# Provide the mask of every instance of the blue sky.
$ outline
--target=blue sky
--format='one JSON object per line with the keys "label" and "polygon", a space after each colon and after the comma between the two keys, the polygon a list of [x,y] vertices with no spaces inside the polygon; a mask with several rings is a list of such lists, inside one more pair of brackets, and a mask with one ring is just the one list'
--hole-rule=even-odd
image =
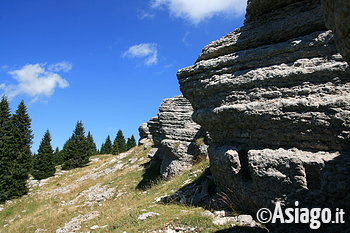
{"label": "blue sky", "polygon": [[180,94],[176,73],[178,69],[188,66],[194,63],[204,45],[227,34],[243,24],[246,0],[133,0],[127,1],[105,0],[0,0],[0,95],[6,94],[10,99],[11,108],[14,112],[21,100],[25,100],[32,122],[32,128],[35,136],[32,150],[36,151],[46,128],[52,133],[52,145],[61,147],[71,134],[77,121],[82,120],[87,131],[91,131],[98,146],[110,135],[113,139],[118,129],[122,129],[127,138],[133,134],[138,137],[138,126],[156,114],[163,99],[172,97]]}

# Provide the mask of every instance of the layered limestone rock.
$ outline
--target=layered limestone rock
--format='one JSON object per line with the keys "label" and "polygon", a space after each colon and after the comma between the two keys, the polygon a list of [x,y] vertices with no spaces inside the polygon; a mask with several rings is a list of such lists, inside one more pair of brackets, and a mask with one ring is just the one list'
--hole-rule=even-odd
{"label": "layered limestone rock", "polygon": [[158,117],[159,116],[151,118],[147,123],[147,127],[148,126],[151,137],[154,143],[155,147],[159,147],[161,144],[161,142],[164,137],[163,133],[162,135],[159,119]]}
{"label": "layered limestone rock", "polygon": [[154,142],[154,146],[158,149],[152,152],[151,158],[161,160],[160,174],[165,178],[170,178],[181,173],[183,171],[191,168],[192,165],[199,159],[207,156],[207,147],[203,142],[204,138],[206,135],[205,131],[190,118],[193,112],[192,107],[188,100],[181,95],[176,97],[164,100],[159,109],[158,116],[150,119],[147,124],[150,133]]}
{"label": "layered limestone rock", "polygon": [[151,142],[152,138],[152,134],[151,136],[147,123],[144,123],[140,125],[138,129],[140,138],[139,141],[139,145],[144,145],[150,142]]}
{"label": "layered limestone rock", "polygon": [[350,137],[350,71],[349,66],[336,49],[334,36],[331,30],[327,30],[320,1],[312,0],[250,0],[248,4],[245,25],[224,37],[211,43],[204,48],[194,65],[178,71],[178,77],[182,93],[191,103],[194,109],[193,120],[207,130],[211,138],[209,153],[212,173],[216,183],[236,206],[254,214],[259,208],[272,206],[278,199],[287,204],[298,200],[309,206],[329,206],[343,208],[349,208],[350,181],[349,177],[350,165],[349,157]]}
{"label": "layered limestone rock", "polygon": [[140,138],[139,141],[139,145],[143,145],[145,148],[149,148],[150,146],[154,145],[157,147],[159,146],[162,139],[162,134],[160,133],[160,129],[158,117],[153,117],[146,123],[144,123],[139,126],[139,134]]}

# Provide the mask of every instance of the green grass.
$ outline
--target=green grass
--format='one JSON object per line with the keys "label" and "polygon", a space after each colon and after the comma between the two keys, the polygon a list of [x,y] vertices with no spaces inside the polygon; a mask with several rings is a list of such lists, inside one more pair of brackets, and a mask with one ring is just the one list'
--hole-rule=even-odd
{"label": "green grass", "polygon": [[[193,180],[201,179],[201,174],[205,172],[209,162],[204,160],[193,166],[191,170],[186,172],[181,176],[176,177],[169,181],[161,181],[158,176],[159,164],[150,165],[146,156],[150,149],[145,150],[141,147],[136,147],[132,154],[120,160],[129,165],[111,174],[100,177],[95,180],[88,180],[79,184],[67,193],[50,196],[44,193],[51,190],[68,185],[80,177],[89,173],[93,169],[99,167],[118,156],[105,155],[93,156],[101,160],[83,168],[75,169],[58,177],[51,178],[46,186],[35,188],[38,192],[32,196],[25,196],[19,199],[15,200],[13,204],[8,204],[3,211],[0,211],[0,232],[9,233],[32,233],[37,229],[47,229],[47,232],[54,232],[74,217],[94,211],[98,211],[100,215],[92,220],[82,223],[81,232],[121,232],[125,231],[129,233],[163,229],[170,225],[188,226],[196,228],[198,232],[213,232],[230,227],[213,225],[210,218],[202,216],[204,209],[200,207],[172,204],[166,205],[153,203],[155,199],[161,196],[172,194],[183,187],[183,183],[189,179]],[[85,207],[65,206],[60,205],[61,201],[68,201],[73,199],[81,192],[96,184],[103,184],[116,189],[115,197],[104,201],[102,206]],[[137,220],[138,215],[146,212],[156,212],[161,215],[141,221]],[[92,225],[107,226],[107,228],[94,230],[89,230]],[[131,164],[130,159],[138,158],[137,162]],[[125,193],[117,198],[118,191]],[[115,165],[111,163],[110,167]]]}
{"label": "green grass", "polygon": [[206,139],[203,137],[196,139],[196,141],[195,141],[197,145],[198,146],[202,146],[206,145]]}

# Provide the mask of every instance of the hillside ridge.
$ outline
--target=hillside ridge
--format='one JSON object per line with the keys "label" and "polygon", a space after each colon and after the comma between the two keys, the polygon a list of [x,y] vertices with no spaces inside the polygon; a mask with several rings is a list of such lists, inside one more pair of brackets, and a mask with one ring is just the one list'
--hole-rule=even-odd
{"label": "hillside ridge", "polygon": [[[38,181],[31,179],[28,183],[30,190],[29,194],[17,199],[11,200],[0,206],[0,233],[25,233],[54,232],[58,233],[79,232],[206,232],[214,232],[237,225],[245,229],[245,226],[259,226],[250,216],[221,212],[209,211],[199,205],[181,204],[175,200],[174,194],[180,199],[189,197],[177,191],[192,185],[197,189],[202,184],[197,184],[197,179],[207,170],[208,162],[204,160],[197,164],[190,170],[186,171],[183,175],[166,182],[160,180],[146,155],[152,149],[139,146],[117,156],[109,155],[101,155],[93,156],[88,166],[67,171],[58,170],[55,176],[44,180]],[[251,232],[264,232],[263,229],[253,227]],[[173,197],[168,199],[168,203],[165,203],[165,197]],[[186,188],[194,193],[193,188]]]}

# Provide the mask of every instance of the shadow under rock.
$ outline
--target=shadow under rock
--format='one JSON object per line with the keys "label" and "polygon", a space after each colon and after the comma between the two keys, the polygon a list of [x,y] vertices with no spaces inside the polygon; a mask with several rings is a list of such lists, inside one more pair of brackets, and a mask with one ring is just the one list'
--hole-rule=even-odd
{"label": "shadow under rock", "polygon": [[[213,211],[214,210],[229,210],[229,212],[235,212],[235,214],[240,214],[239,212],[233,209],[231,205],[228,204],[217,188],[214,182],[209,168],[203,171],[195,180],[181,188],[179,190],[172,194],[164,197],[160,197],[156,202],[163,204],[175,204],[198,207],[201,207],[207,210]],[[228,229],[217,231],[217,233],[242,233],[246,232],[259,233],[265,233],[270,232],[266,229],[261,227],[241,226],[235,226]]]}
{"label": "shadow under rock", "polygon": [[210,170],[210,168],[208,168],[194,180],[190,183],[184,186],[174,193],[164,197],[160,197],[159,203],[166,204],[180,204],[189,206],[202,207],[209,210],[212,209],[221,209],[225,206],[227,207],[218,197],[215,183],[213,182]]}
{"label": "shadow under rock", "polygon": [[161,180],[160,170],[161,162],[159,159],[152,159],[152,160],[142,165],[145,169],[145,171],[143,175],[143,179],[140,181],[136,187],[136,189],[141,190],[146,190],[150,188],[160,180]]}

